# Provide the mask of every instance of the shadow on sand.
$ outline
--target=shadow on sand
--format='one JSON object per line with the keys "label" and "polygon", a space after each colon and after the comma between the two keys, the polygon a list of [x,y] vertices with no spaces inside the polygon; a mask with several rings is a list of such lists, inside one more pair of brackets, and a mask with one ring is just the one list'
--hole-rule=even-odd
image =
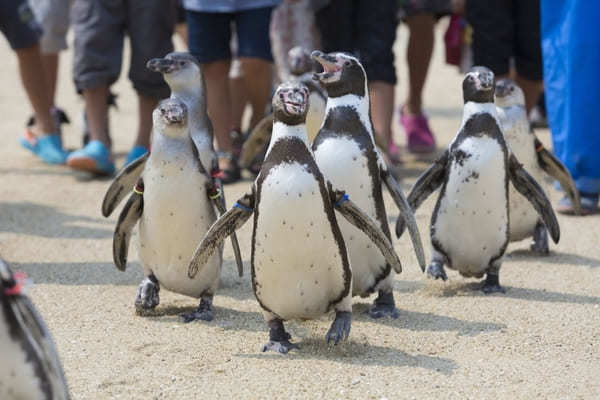
{"label": "shadow on sand", "polygon": [[242,358],[290,362],[297,360],[321,360],[367,366],[375,365],[379,366],[412,367],[427,369],[450,376],[458,367],[454,360],[446,358],[419,354],[413,355],[395,348],[372,345],[367,343],[360,343],[351,339],[347,342],[334,346],[327,345],[323,339],[311,338],[296,343],[301,347],[283,356],[272,352],[249,354],[235,354],[234,356]]}
{"label": "shadow on sand", "polygon": [[551,251],[548,256],[540,256],[528,250],[522,249],[517,249],[507,254],[507,260],[516,260],[520,261],[559,264],[567,264],[584,266],[594,268],[600,267],[600,260],[598,259],[570,253],[558,252]]}
{"label": "shadow on sand", "polygon": [[564,293],[549,291],[542,289],[521,288],[503,285],[506,290],[505,294],[498,293],[491,295],[487,295],[480,291],[482,284],[481,282],[466,282],[461,284],[450,284],[446,287],[442,288],[442,297],[454,296],[460,293],[462,294],[471,292],[474,297],[486,297],[491,296],[506,297],[516,299],[554,303],[589,304],[600,304],[600,297]]}
{"label": "shadow on sand", "polygon": [[118,271],[112,262],[97,263],[91,262],[57,263],[53,262],[41,263],[9,263],[14,271],[23,271],[34,283],[41,284],[84,285],[138,285],[143,278],[142,270],[137,263],[129,264],[125,272]]}
{"label": "shadow on sand", "polygon": [[113,233],[112,229],[105,229],[90,227],[78,226],[77,223],[91,223],[114,224],[108,220],[67,214],[52,207],[41,204],[29,202],[0,202],[0,232],[12,232],[20,234],[51,238],[84,239],[99,239],[112,237]]}

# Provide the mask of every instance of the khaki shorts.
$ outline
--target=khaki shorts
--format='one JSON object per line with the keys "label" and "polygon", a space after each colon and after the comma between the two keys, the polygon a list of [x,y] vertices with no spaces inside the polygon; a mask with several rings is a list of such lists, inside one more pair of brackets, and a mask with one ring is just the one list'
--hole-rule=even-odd
{"label": "khaki shorts", "polygon": [[170,92],[161,75],[146,68],[147,61],[153,58],[162,57],[173,51],[172,37],[175,20],[175,2],[171,0],[74,0],[71,12],[71,20],[75,38],[73,75],[75,84],[79,91],[112,84],[118,79],[121,69],[124,40],[125,34],[129,36],[131,48],[131,62],[128,76],[137,92],[148,97],[159,99],[168,97]]}
{"label": "khaki shorts", "polygon": [[40,45],[42,53],[57,53],[68,48],[66,38],[69,26],[69,16],[70,10],[73,0],[29,0],[30,5],[37,20],[43,29],[43,33],[40,41]]}

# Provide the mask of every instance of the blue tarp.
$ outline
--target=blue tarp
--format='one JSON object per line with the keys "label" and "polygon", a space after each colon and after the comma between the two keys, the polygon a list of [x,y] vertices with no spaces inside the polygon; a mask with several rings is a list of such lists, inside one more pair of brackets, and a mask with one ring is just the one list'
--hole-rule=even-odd
{"label": "blue tarp", "polygon": [[552,134],[554,152],[570,171],[580,192],[600,193],[600,0],[541,0],[541,27],[545,90],[548,120]]}

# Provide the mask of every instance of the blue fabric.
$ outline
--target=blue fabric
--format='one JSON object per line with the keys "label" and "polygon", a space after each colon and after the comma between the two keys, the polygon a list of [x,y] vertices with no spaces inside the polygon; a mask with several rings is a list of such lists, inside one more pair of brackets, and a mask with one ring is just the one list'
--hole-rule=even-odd
{"label": "blue fabric", "polygon": [[130,151],[127,156],[125,161],[124,166],[126,166],[140,157],[148,153],[148,149],[142,146],[137,146],[136,144]]}
{"label": "blue fabric", "polygon": [[63,151],[61,138],[59,135],[53,134],[54,135],[41,136],[36,139],[35,143],[31,143],[24,138],[20,138],[21,145],[31,151],[38,156],[45,162],[49,164],[65,164],[67,157],[67,152]]}
{"label": "blue fabric", "polygon": [[579,190],[588,193],[600,193],[600,121],[598,117],[600,105],[600,1],[587,1],[541,0],[541,17],[542,45],[547,114],[553,141],[554,152],[570,171]]}
{"label": "blue fabric", "polygon": [[84,148],[75,151],[69,154],[67,161],[77,159],[89,159],[93,161],[95,165],[93,172],[101,173],[107,175],[112,175],[115,171],[115,166],[111,159],[109,149],[101,142],[97,140],[91,140]]}
{"label": "blue fabric", "polygon": [[252,9],[258,8],[273,7],[279,5],[284,0],[184,0],[183,2],[186,10],[205,12],[224,12],[228,13]]}

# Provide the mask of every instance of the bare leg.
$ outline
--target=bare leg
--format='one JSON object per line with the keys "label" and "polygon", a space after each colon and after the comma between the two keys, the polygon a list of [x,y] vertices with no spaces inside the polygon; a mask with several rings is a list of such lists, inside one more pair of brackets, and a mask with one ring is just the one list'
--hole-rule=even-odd
{"label": "bare leg", "polygon": [[138,132],[135,144],[137,146],[141,146],[147,149],[150,149],[150,140],[152,128],[152,113],[158,102],[156,99],[139,94],[138,95],[138,111],[139,119]]}
{"label": "bare leg", "polygon": [[516,79],[517,84],[521,87],[523,91],[525,96],[526,108],[528,115],[531,110],[536,104],[540,96],[543,91],[543,85],[542,81],[533,81],[520,76],[517,72]]}
{"label": "bare leg", "polygon": [[107,101],[109,90],[109,86],[101,86],[91,89],[83,90],[83,96],[85,104],[85,113],[90,136],[90,140],[96,140],[100,141],[108,148],[110,148],[110,140],[108,134],[107,118],[108,106]]}
{"label": "bare leg", "polygon": [[380,81],[375,81],[370,83],[369,88],[371,104],[371,113],[373,124],[374,134],[379,136],[381,140],[378,142],[385,144],[386,147],[381,150],[387,153],[389,144],[392,136],[391,125],[394,107],[394,86],[388,83]]}
{"label": "bare leg", "polygon": [[185,23],[177,23],[175,27],[175,30],[178,35],[185,44],[187,47],[188,43],[188,35],[187,24]]}
{"label": "bare leg", "polygon": [[424,14],[409,17],[406,21],[410,32],[406,55],[408,64],[409,76],[409,90],[405,105],[404,112],[408,114],[418,115],[422,114],[422,94],[428,71],[432,54],[434,43],[434,29],[435,21],[433,15]]}
{"label": "bare leg", "polygon": [[57,128],[55,120],[52,117],[50,111],[52,105],[49,94],[44,74],[40,67],[42,60],[38,44],[32,47],[23,49],[16,50],[22,83],[35,114],[35,124],[32,128],[32,132],[37,136],[47,135],[56,132]]}
{"label": "bare leg", "polygon": [[234,131],[241,132],[242,120],[243,115],[248,99],[244,75],[239,64],[239,60],[233,62],[232,68],[237,70],[230,74],[229,84],[231,100],[231,129]]}
{"label": "bare leg", "polygon": [[231,119],[231,104],[229,92],[228,74],[229,74],[230,61],[217,61],[208,63],[202,65],[205,78],[207,92],[208,110],[213,127],[218,149],[227,152],[231,152],[232,148],[232,143],[230,135]]}
{"label": "bare leg", "polygon": [[264,117],[267,104],[269,103],[272,84],[272,63],[256,58],[241,58],[243,75],[247,78],[244,79],[247,96],[253,111],[249,129],[252,129]]}
{"label": "bare leg", "polygon": [[55,105],[55,99],[57,79],[58,70],[59,62],[59,57],[58,53],[48,53],[41,55],[42,59],[42,66],[44,70],[45,77],[48,91],[49,98],[51,105]]}

